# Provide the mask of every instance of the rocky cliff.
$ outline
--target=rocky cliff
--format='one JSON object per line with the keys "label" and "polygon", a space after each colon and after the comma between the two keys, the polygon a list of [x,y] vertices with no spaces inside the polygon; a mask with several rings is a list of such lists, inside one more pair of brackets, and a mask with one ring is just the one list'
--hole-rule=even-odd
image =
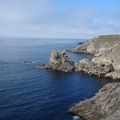
{"label": "rocky cliff", "polygon": [[78,104],[77,104],[73,107],[69,109],[69,112],[71,112],[79,116],[80,116],[86,120],[120,120],[120,83],[110,83],[106,85],[93,97],[94,98],[88,99],[86,100],[81,102]]}
{"label": "rocky cliff", "polygon": [[73,52],[81,52],[88,53],[93,55],[93,59],[91,61],[83,59],[78,63],[76,63],[70,60],[70,59],[64,50],[58,51],[53,50],[51,51],[51,55],[49,64],[44,64],[39,66],[46,68],[46,69],[63,71],[66,72],[76,71],[77,72],[83,72],[87,73],[91,75],[103,76],[109,78],[115,79],[119,79],[120,77],[120,36],[116,35],[108,35],[110,36],[105,35],[107,36],[102,36],[96,37],[91,40],[84,43],[78,47],[71,50]]}
{"label": "rocky cliff", "polygon": [[[100,36],[96,37],[89,41],[71,50],[73,52],[81,52],[88,53],[93,55],[93,59],[90,62],[90,64],[95,64],[97,68],[101,65],[104,66],[108,65],[113,66],[113,70],[108,72],[105,74],[104,75],[104,76],[113,78],[114,79],[119,79],[120,77],[120,36],[118,35],[107,35],[105,36]],[[94,72],[92,73],[91,67],[88,68],[88,71],[91,71],[91,74],[97,74]],[[86,73],[86,68],[85,71]]]}
{"label": "rocky cliff", "polygon": [[50,59],[49,64],[44,64],[39,66],[50,70],[56,70],[60,71],[69,72],[74,71],[75,67],[75,63],[72,61],[70,59],[64,50],[57,51],[53,50],[51,51],[51,55]]}
{"label": "rocky cliff", "polygon": [[[87,60],[81,60],[76,69],[78,71],[82,71],[86,73],[95,75],[100,76],[109,77],[113,79],[120,79],[120,36],[118,35],[107,35],[105,36],[101,36],[93,38],[92,40],[85,43],[76,48],[75,48],[70,51],[75,52],[88,53],[93,55],[93,59],[91,61]],[[93,97],[93,98],[85,100],[77,104],[71,108],[70,107],[69,112],[73,113],[79,116],[80,116],[86,120],[120,120],[120,83],[110,83],[106,85]]]}
{"label": "rocky cliff", "polygon": [[[53,70],[57,70],[67,72],[75,71],[76,72],[84,72],[91,75],[103,76],[109,78],[107,77],[114,79],[119,79],[120,81],[120,36],[118,35],[107,35],[105,36],[100,36],[96,37],[89,41],[71,50],[72,52],[87,53],[92,54],[93,56],[92,60],[83,59],[78,63],[71,61],[65,51],[57,51],[53,50],[51,51],[51,55],[50,62],[47,64],[40,65],[40,67],[43,67],[47,69]],[[92,98],[87,100],[85,100],[77,104],[71,108],[70,107],[69,112],[73,113],[85,119],[86,120],[120,120],[120,83],[110,83],[106,85]]]}

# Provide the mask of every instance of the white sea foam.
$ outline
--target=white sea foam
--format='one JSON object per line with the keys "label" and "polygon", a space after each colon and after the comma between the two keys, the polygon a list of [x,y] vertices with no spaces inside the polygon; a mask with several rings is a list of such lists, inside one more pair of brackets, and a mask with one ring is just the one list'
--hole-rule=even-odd
{"label": "white sea foam", "polygon": [[73,116],[73,120],[80,120],[79,116]]}

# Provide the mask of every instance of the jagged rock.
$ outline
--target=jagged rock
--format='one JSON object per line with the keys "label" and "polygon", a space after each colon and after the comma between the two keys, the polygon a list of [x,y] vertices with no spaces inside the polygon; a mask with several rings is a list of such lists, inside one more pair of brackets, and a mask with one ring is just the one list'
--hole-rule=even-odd
{"label": "jagged rock", "polygon": [[112,71],[114,72],[110,72],[105,75],[105,77],[111,78],[117,80],[115,79],[120,79],[120,71]]}
{"label": "jagged rock", "polygon": [[[107,36],[102,36],[96,37],[90,41],[85,43],[74,49],[71,50],[74,52],[89,53],[93,55],[93,56],[92,60],[88,60],[84,59],[80,61],[81,62],[77,64],[76,67],[75,71],[82,71],[89,74],[93,74],[99,76],[103,76],[108,77],[114,79],[120,79],[120,35],[105,35]],[[120,83],[110,83],[106,85],[93,97],[93,98],[85,100],[81,102],[73,107],[69,109],[69,112],[73,113],[76,115],[80,116],[86,120],[119,120],[120,118]]]}
{"label": "jagged rock", "polygon": [[57,51],[53,50],[51,52],[51,56],[49,64],[45,64],[41,65],[43,67],[47,69],[56,70],[67,72],[69,72],[74,71],[75,67],[75,66],[74,62],[70,60],[70,59],[66,53],[66,52],[62,50],[61,51]]}
{"label": "jagged rock", "polygon": [[68,56],[65,51],[58,51],[52,50],[51,52],[51,56],[49,64],[45,64],[41,66],[47,69],[58,70],[68,72],[73,71],[77,71],[77,72],[81,71],[93,75],[109,77],[116,79],[114,78],[120,78],[120,75],[116,74],[115,70],[116,71],[120,71],[120,36],[116,35],[107,35],[105,36],[101,36],[93,38],[91,41],[86,41],[88,42],[84,43],[78,47],[72,50],[75,52],[80,52],[89,53],[94,55],[91,61],[87,60],[81,60],[80,63],[75,63],[71,61],[70,60]]}
{"label": "jagged rock", "polygon": [[[85,120],[104,120],[105,119],[105,120],[118,120],[118,118],[116,117],[117,119],[109,119],[113,117],[115,118],[115,114],[118,115],[120,119],[120,115],[118,115],[118,113],[120,113],[120,112],[118,112],[118,109],[120,111],[120,83],[110,83],[106,85],[92,98],[91,99],[88,99],[81,102],[77,104],[76,105],[69,109],[69,112],[74,113],[74,114],[84,118]],[[116,112],[118,112],[117,114],[116,114]]]}
{"label": "jagged rock", "polygon": [[[76,71],[83,71],[89,74],[93,74],[97,75],[101,74],[105,76],[106,77],[110,77],[114,79],[116,78],[116,79],[120,78],[120,75],[116,74],[116,71],[120,71],[120,35],[105,35],[103,36],[99,36],[94,38],[90,41],[88,41],[85,43],[81,45],[71,51],[75,52],[89,53],[93,55],[92,61],[84,63],[87,64],[83,66],[83,62],[80,63],[76,69]],[[82,69],[81,67],[82,66]]]}
{"label": "jagged rock", "polygon": [[114,46],[120,45],[120,35],[105,35],[103,36],[99,36],[94,38],[89,41],[88,41],[85,43],[71,50],[71,51],[76,52],[82,52],[86,53],[95,54],[99,52],[100,51],[105,51],[113,47]]}
{"label": "jagged rock", "polygon": [[57,51],[53,50],[51,51],[51,55],[50,62],[48,63],[53,64],[62,64],[69,61],[70,60],[68,56],[64,50]]}
{"label": "jagged rock", "polygon": [[84,59],[80,61],[80,62],[76,67],[75,71],[81,71],[86,73],[95,75],[100,76],[102,76],[112,71],[113,71],[113,67],[112,64],[107,63],[103,64],[94,63],[94,62],[88,60],[88,59]]}
{"label": "jagged rock", "polygon": [[92,61],[85,59],[81,60],[80,63],[76,63],[72,61],[71,62],[68,56],[65,51],[58,51],[52,50],[51,52],[51,56],[49,64],[44,64],[40,66],[43,67],[47,69],[56,70],[67,72],[75,71],[78,72],[84,72],[92,75],[93,73],[93,75],[102,76],[110,72],[114,71],[112,64],[108,62],[101,63]]}

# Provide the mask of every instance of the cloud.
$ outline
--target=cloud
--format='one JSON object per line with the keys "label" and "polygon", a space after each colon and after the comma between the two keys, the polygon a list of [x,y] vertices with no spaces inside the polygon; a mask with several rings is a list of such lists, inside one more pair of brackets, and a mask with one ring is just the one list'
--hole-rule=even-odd
{"label": "cloud", "polygon": [[[56,7],[55,0],[16,0],[0,0],[0,36],[30,37],[64,37],[73,38],[73,37],[77,38],[81,37],[85,37],[89,36],[90,37],[101,34],[120,34],[120,10],[115,10],[103,9],[99,9],[95,7],[87,5],[85,6],[68,4],[71,2],[69,1],[66,2],[66,6],[63,7],[58,5],[56,9]],[[65,0],[61,0],[61,4],[63,1]],[[60,7],[60,9],[57,8]]]}

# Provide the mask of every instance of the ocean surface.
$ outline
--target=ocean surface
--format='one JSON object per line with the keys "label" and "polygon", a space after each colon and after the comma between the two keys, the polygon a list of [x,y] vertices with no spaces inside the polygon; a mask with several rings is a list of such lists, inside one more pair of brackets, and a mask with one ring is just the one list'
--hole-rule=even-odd
{"label": "ocean surface", "polygon": [[[69,73],[49,71],[44,69],[39,69],[35,67],[39,64],[48,63],[50,56],[50,51],[53,49],[57,50],[62,49],[67,50],[76,46],[81,40],[75,39],[45,39],[23,38],[0,38],[0,120],[73,120],[73,116],[68,113],[68,109],[76,103],[80,101],[93,96],[104,84],[109,81],[99,78],[80,73],[74,73],[76,72]],[[73,61],[79,62],[83,58],[91,58],[91,56],[82,54],[68,53]]]}

